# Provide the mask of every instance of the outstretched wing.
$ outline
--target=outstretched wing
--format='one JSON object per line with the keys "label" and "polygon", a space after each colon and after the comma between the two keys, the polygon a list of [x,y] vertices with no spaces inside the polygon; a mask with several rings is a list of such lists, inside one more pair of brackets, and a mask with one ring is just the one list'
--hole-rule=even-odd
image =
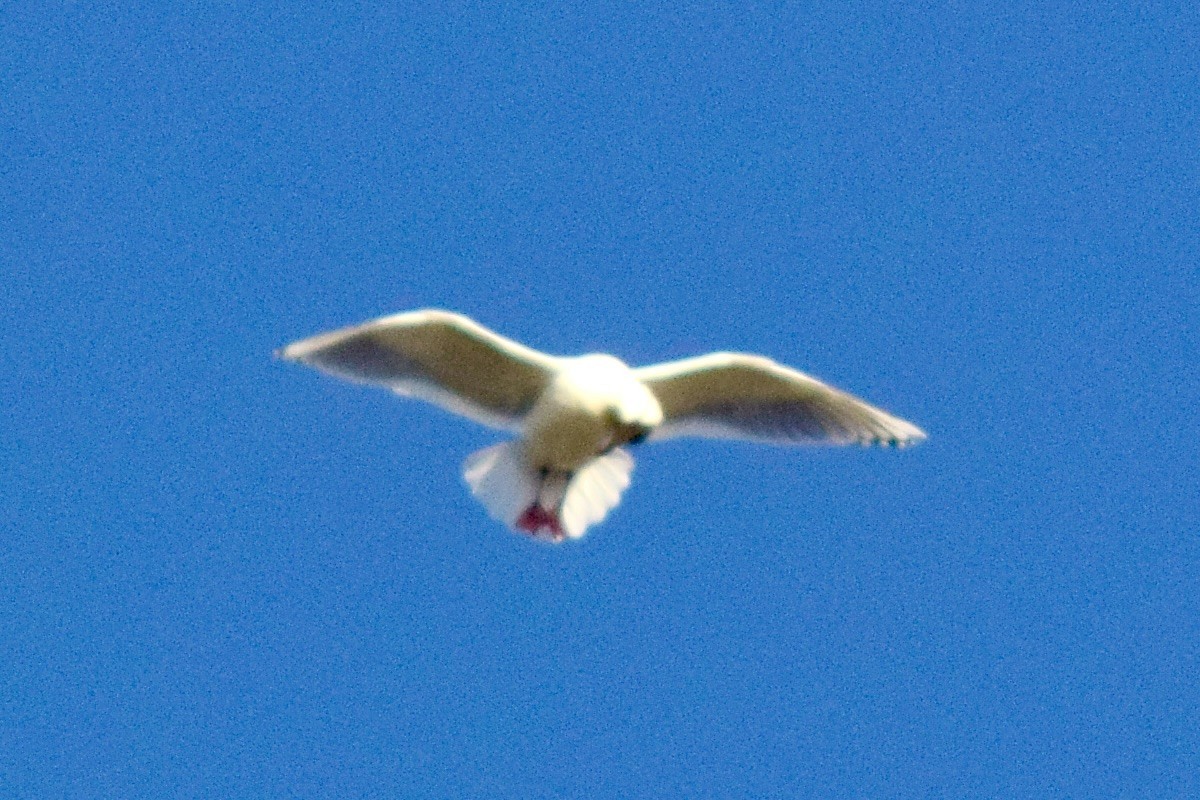
{"label": "outstretched wing", "polygon": [[733,353],[715,353],[637,369],[634,374],[652,391],[663,409],[664,421],[652,434],[653,438],[684,436],[743,439],[771,443],[853,444],[878,444],[901,446],[922,440],[926,436],[919,428],[800,372],[761,356]]}
{"label": "outstretched wing", "polygon": [[314,336],[288,345],[277,353],[284,359],[298,361],[348,380],[385,386],[399,394],[421,399],[489,426],[509,430],[519,430],[522,419],[551,380],[559,360],[498,335],[463,315],[439,310],[423,310],[393,315],[352,327]]}

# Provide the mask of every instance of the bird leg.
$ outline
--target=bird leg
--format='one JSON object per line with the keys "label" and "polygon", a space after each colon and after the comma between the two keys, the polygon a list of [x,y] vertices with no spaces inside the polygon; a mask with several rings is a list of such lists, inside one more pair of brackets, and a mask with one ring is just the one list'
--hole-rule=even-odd
{"label": "bird leg", "polygon": [[562,541],[565,535],[559,514],[572,474],[563,472],[552,472],[546,469],[541,469],[539,487],[534,501],[518,518],[515,524],[517,528],[536,538],[540,538],[543,528],[547,531],[547,537],[556,542]]}

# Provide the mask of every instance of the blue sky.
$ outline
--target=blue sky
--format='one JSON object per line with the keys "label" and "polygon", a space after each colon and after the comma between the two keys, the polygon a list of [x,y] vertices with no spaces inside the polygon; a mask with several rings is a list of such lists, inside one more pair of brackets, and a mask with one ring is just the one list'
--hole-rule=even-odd
{"label": "blue sky", "polygon": [[[0,10],[0,259],[6,323],[0,331],[0,521],[0,793],[7,797],[1183,797],[1200,793],[1197,333],[1200,179],[1200,15],[1193,4],[725,4],[703,8],[609,4],[226,4],[181,9],[167,4],[13,3]],[[690,440],[643,447],[625,502],[580,543],[540,547],[491,523],[460,481],[460,462],[497,435],[429,408],[272,360],[276,346],[330,328],[426,305],[455,309],[535,347],[561,355],[604,350],[639,365],[722,348],[761,352],[850,390],[926,428],[930,441],[908,451],[781,449]]]}

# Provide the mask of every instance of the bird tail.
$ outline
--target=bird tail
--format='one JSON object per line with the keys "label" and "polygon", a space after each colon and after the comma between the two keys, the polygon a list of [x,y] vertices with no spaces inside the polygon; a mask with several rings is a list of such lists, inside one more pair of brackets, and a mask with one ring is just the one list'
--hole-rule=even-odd
{"label": "bird tail", "polygon": [[538,538],[559,542],[566,538],[580,538],[591,525],[600,522],[619,501],[622,493],[629,484],[634,459],[624,450],[616,448],[590,461],[573,474],[563,473],[542,474],[530,469],[523,459],[520,442],[514,441],[491,446],[469,456],[463,466],[463,475],[471,490],[492,517],[514,529]]}
{"label": "bird tail", "polygon": [[570,478],[561,506],[561,519],[566,535],[572,538],[578,538],[592,525],[601,522],[620,501],[622,494],[629,484],[634,462],[629,453],[619,447],[613,449],[587,463]]}
{"label": "bird tail", "polygon": [[484,506],[492,518],[514,528],[525,510],[535,503],[538,497],[540,478],[530,470],[523,459],[519,442],[511,441],[485,448],[470,455],[463,464],[463,476],[475,496]]}

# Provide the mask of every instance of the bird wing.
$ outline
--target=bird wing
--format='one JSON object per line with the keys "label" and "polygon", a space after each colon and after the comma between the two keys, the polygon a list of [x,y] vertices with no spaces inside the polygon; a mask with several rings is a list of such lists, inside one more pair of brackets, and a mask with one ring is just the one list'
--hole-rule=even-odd
{"label": "bird wing", "polygon": [[560,360],[498,335],[463,315],[439,310],[421,310],[393,315],[355,326],[311,337],[283,347],[278,354],[284,359],[298,361],[351,381],[387,386],[400,395],[421,399],[489,426],[507,430],[519,430],[523,418],[552,379]]}
{"label": "bird wing", "polygon": [[652,391],[662,407],[665,422],[652,433],[652,439],[685,436],[743,439],[770,443],[851,444],[879,444],[903,446],[926,438],[919,428],[800,372],[761,356],[733,353],[714,353],[706,355],[637,369],[634,374]]}

